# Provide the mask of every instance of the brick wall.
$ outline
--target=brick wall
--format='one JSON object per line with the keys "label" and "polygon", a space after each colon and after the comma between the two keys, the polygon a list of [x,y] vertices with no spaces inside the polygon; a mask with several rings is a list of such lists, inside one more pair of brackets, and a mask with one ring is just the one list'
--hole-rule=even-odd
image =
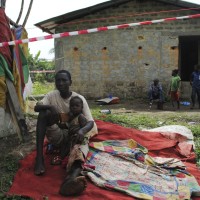
{"label": "brick wall", "polygon": [[[72,73],[73,83],[73,90],[79,92],[89,98],[105,97],[109,94],[122,98],[147,97],[147,90],[150,83],[154,78],[159,78],[167,91],[172,69],[178,68],[179,60],[178,36],[183,35],[200,35],[200,19],[191,19],[189,20],[183,20],[150,25],[140,26],[132,28],[95,33],[59,39],[55,40],[56,56],[56,66],[57,70],[63,68],[67,69]],[[177,10],[182,8],[149,0],[140,1],[134,0],[130,2],[117,7],[106,9],[94,14],[89,15],[58,28],[57,32],[73,31],[104,26],[143,21],[183,15],[195,14],[195,11],[166,12],[152,13],[158,11]],[[143,14],[150,12],[152,14]]]}

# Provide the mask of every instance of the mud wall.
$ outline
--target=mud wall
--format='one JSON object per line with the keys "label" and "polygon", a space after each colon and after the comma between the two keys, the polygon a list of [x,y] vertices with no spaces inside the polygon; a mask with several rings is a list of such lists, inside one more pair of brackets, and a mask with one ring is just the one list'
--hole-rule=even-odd
{"label": "mud wall", "polygon": [[[147,97],[147,92],[149,85],[154,78],[159,78],[163,86],[165,91],[167,91],[172,70],[179,67],[179,36],[188,35],[200,35],[200,19],[191,19],[189,20],[181,20],[149,25],[117,30],[110,30],[105,32],[101,32],[64,38],[55,40],[56,70],[63,69],[69,70],[72,74],[73,82],[72,86],[74,90],[79,92],[89,98],[96,98],[106,96],[109,94],[123,98]],[[182,8],[170,4],[147,0],[143,1],[133,0],[128,3],[115,7],[103,10],[99,12],[91,14],[59,27],[55,32],[73,31],[111,25],[166,18],[167,17],[195,14],[194,11],[188,10],[177,12],[166,12],[166,10],[177,10]]]}

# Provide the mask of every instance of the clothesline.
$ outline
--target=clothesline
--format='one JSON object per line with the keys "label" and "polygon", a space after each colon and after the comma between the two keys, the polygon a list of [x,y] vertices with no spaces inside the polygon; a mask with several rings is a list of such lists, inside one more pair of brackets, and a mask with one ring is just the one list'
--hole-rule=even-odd
{"label": "clothesline", "polygon": [[116,25],[101,27],[89,29],[74,31],[70,32],[66,32],[54,34],[52,34],[44,36],[30,38],[19,40],[17,40],[5,42],[0,43],[0,47],[4,47],[5,46],[21,44],[26,43],[39,41],[51,39],[67,37],[71,36],[75,36],[84,34],[88,34],[98,32],[104,31],[113,30],[119,29],[132,27],[144,25],[150,25],[158,23],[167,22],[186,19],[191,19],[200,18],[200,14],[196,14],[194,15],[182,16],[178,17],[174,17],[162,19],[153,20],[149,21],[138,22],[125,24]]}

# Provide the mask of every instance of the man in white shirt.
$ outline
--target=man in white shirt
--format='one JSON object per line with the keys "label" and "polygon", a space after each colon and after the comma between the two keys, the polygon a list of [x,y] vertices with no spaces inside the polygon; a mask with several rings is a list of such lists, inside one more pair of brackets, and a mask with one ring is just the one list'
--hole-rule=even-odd
{"label": "man in white shirt", "polygon": [[82,148],[75,149],[69,147],[69,141],[67,125],[69,109],[69,103],[71,98],[75,96],[79,96],[83,101],[83,115],[87,118],[88,122],[84,128],[80,129],[79,133],[77,136],[77,141],[83,142],[82,139],[85,134],[89,135],[88,139],[96,134],[97,134],[97,128],[95,123],[93,119],[87,102],[84,97],[74,92],[69,90],[72,83],[71,76],[69,72],[65,70],[59,70],[55,76],[55,80],[56,90],[48,93],[35,107],[35,111],[39,112],[37,124],[36,137],[37,135],[36,144],[37,150],[35,167],[34,171],[35,175],[41,175],[45,173],[44,159],[43,156],[43,147],[45,134],[50,143],[60,148],[61,158],[68,154],[70,162],[71,163],[67,163],[71,166],[67,172],[67,176],[62,184],[60,188],[60,194],[66,196],[79,194],[83,192],[87,185],[85,177],[80,175],[84,161],[89,149],[88,146],[89,140],[87,145],[83,144],[84,150],[81,151]]}

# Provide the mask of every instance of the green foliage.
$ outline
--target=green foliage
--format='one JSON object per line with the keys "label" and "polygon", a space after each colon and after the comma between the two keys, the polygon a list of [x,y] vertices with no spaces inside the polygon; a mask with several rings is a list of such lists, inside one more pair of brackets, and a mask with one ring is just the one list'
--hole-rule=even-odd
{"label": "green foliage", "polygon": [[200,138],[199,137],[195,137],[195,152],[197,161],[197,165],[200,166]]}
{"label": "green foliage", "polygon": [[36,81],[37,82],[44,83],[45,81],[45,74],[39,73],[37,74],[35,74],[34,83]]}
{"label": "green foliage", "polygon": [[[15,174],[19,166],[18,161],[16,158],[11,155],[6,155],[2,158],[1,165],[1,172],[5,172],[7,173],[3,173],[0,178],[0,191],[8,191],[8,190],[12,184],[13,178],[13,177]],[[0,195],[1,197],[1,192]]]}
{"label": "green foliage", "polygon": [[32,198],[22,196],[18,196],[14,195],[15,196],[10,195],[6,195],[6,194],[0,192],[0,199],[3,200],[32,200]]}
{"label": "green foliage", "polygon": [[[44,59],[40,59],[39,57],[41,52],[39,50],[38,52],[34,57],[33,54],[30,53],[30,49],[29,52],[27,60],[30,71],[41,70],[55,70],[55,62],[51,60],[51,61]],[[43,82],[47,81],[50,82],[54,82],[54,73],[42,73],[38,74],[31,74],[31,77],[34,83],[34,81],[39,81]]]}
{"label": "green foliage", "polygon": [[92,113],[95,119],[97,119],[109,122],[115,123],[121,125],[125,127],[130,127],[134,128],[139,129],[143,127],[144,128],[153,128],[158,127],[158,122],[156,118],[151,118],[147,116],[143,115],[136,116],[135,114],[134,116],[132,115],[127,113],[125,114],[104,114],[100,113],[100,110],[92,110]]}
{"label": "green foliage", "polygon": [[39,82],[35,82],[33,85],[33,91],[32,95],[40,95],[45,94],[54,89],[55,87],[54,83],[49,83],[45,82],[43,83]]}
{"label": "green foliage", "polygon": [[30,53],[30,49],[29,48],[27,60],[28,64],[30,70],[36,70],[39,62],[39,57],[41,52],[39,50],[38,52],[34,57],[33,54]]}

